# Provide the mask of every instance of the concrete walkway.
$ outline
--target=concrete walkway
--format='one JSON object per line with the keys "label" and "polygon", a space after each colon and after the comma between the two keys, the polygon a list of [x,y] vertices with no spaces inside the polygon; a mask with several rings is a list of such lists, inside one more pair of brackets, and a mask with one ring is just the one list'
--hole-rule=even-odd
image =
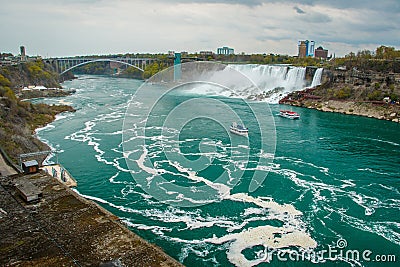
{"label": "concrete walkway", "polygon": [[17,174],[17,172],[11,167],[7,164],[3,157],[1,153],[0,154],[0,176],[9,176]]}
{"label": "concrete walkway", "polygon": [[[39,173],[20,176],[7,177],[0,179],[0,266],[38,267],[45,266],[124,266],[147,267],[184,267],[180,263],[166,254],[158,247],[146,241],[126,228],[120,221],[121,220],[93,202],[83,198],[55,179],[42,171]],[[23,201],[14,185],[19,184],[22,180],[28,181],[44,193],[39,202],[29,204]]]}

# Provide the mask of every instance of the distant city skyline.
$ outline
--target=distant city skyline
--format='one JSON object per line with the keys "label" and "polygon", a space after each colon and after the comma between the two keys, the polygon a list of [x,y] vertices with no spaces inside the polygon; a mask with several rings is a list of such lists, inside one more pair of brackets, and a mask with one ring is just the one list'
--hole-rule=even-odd
{"label": "distant city skyline", "polygon": [[236,54],[270,53],[294,56],[298,54],[298,40],[315,40],[315,47],[322,46],[338,56],[361,50],[375,50],[379,45],[393,46],[399,50],[398,36],[400,32],[400,1],[396,0],[370,1],[357,0],[353,1],[341,0],[336,1],[322,0],[285,0],[281,1],[251,0],[176,0],[134,1],[122,0],[116,1],[94,0],[18,0],[12,1],[0,0],[0,30],[1,34],[0,51],[18,54],[20,46],[26,46],[26,55],[39,55],[45,57],[51,57],[137,53],[166,53],[171,50],[189,52],[212,51],[216,53],[217,48],[226,46],[233,48]]}

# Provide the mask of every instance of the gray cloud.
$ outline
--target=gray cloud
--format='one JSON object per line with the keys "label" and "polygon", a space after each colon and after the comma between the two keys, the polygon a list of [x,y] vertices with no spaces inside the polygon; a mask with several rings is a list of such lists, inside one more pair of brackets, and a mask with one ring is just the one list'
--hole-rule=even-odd
{"label": "gray cloud", "polygon": [[316,12],[311,12],[313,13],[307,13],[307,15],[302,17],[304,21],[312,23],[327,23],[332,21],[332,20],[329,16],[329,15],[324,14]]}
{"label": "gray cloud", "polygon": [[[263,3],[268,2],[264,0],[172,0],[169,2],[182,3],[202,3],[221,4],[237,4],[247,6],[255,6],[260,5]],[[159,1],[161,0],[156,0]]]}
{"label": "gray cloud", "polygon": [[301,9],[297,6],[294,7],[294,8],[298,14],[305,14],[306,12]]}
{"label": "gray cloud", "polygon": [[[390,13],[400,13],[400,0],[383,0],[379,1],[365,0],[333,0],[335,1],[329,0],[171,0],[171,2],[180,3],[210,3],[233,4],[238,4],[252,7],[264,4],[278,3],[282,4],[282,3],[295,6],[302,5],[314,6],[319,5],[328,6],[333,8],[342,9],[370,9],[382,11]],[[299,9],[301,10],[299,13],[304,10]]]}
{"label": "gray cloud", "polygon": [[398,46],[398,34],[400,30],[400,19],[395,10],[399,10],[400,1],[385,0],[381,1],[333,1],[295,0],[271,1],[253,0],[249,1],[207,0],[156,0],[151,2],[143,0],[121,0],[117,1],[95,0],[29,0],[9,1],[1,0],[0,31],[8,38],[3,38],[0,44],[0,51],[4,51],[18,53],[18,49],[21,44],[26,45],[28,54],[34,55],[53,56],[134,52],[164,52],[171,50],[193,52],[203,50],[213,50],[222,45],[234,47],[237,52],[256,53],[268,53],[297,54],[297,40],[307,39],[316,41],[316,45],[323,44],[331,51],[335,51],[338,56],[350,53],[349,49],[356,51],[374,46],[385,45]]}

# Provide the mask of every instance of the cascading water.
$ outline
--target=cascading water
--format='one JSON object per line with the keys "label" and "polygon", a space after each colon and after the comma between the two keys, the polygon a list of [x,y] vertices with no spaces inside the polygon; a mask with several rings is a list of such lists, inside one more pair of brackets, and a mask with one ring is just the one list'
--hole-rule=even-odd
{"label": "cascading water", "polygon": [[[268,95],[267,100],[270,101],[275,99],[280,94],[286,94],[296,90],[301,90],[305,85],[305,78],[306,68],[302,67],[298,67],[277,65],[229,65],[229,67],[233,68],[245,75],[258,86],[259,90],[258,94],[262,93]],[[257,91],[255,90],[252,92],[257,95]],[[239,90],[241,88],[236,88]]]}
{"label": "cascading water", "polygon": [[[197,87],[190,90],[190,93],[199,94],[220,95],[230,97],[237,97],[265,101],[271,103],[277,103],[282,98],[293,91],[302,90],[306,85],[305,75],[306,71],[306,67],[298,67],[283,65],[263,65],[249,64],[243,65],[237,64],[233,64],[222,70],[213,71],[207,75],[212,75],[214,81],[220,81],[224,84],[229,84],[229,90],[225,88],[214,87],[207,85]],[[232,70],[238,71],[251,80],[255,86],[249,86],[249,82],[243,83],[243,81],[232,78]]]}
{"label": "cascading water", "polygon": [[318,68],[315,72],[314,76],[313,77],[312,83],[310,87],[311,88],[313,88],[321,84],[321,80],[323,71],[323,68]]}

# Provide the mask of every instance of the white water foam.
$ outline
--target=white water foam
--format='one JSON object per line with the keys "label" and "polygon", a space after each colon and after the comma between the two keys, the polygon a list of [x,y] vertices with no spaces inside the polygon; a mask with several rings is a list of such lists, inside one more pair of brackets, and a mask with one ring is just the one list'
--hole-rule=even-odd
{"label": "white water foam", "polygon": [[[205,84],[199,85],[186,91],[196,95],[203,95],[246,98],[262,100],[271,103],[278,103],[279,100],[291,92],[304,89],[306,84],[305,76],[306,72],[306,67],[297,67],[286,65],[257,65],[249,64],[245,65],[241,64],[234,65],[230,64],[223,70],[213,71],[211,80],[215,81],[218,85],[218,81],[222,84],[227,85],[228,88]],[[250,87],[248,81],[244,82],[242,76],[240,80],[232,78],[231,71],[228,69],[233,69],[241,73],[249,79],[255,85]],[[313,78],[314,84],[320,83],[322,72],[322,68],[317,70]]]}
{"label": "white water foam", "polygon": [[[58,146],[59,145],[54,145],[49,141],[46,139],[42,137],[40,137],[39,133],[42,131],[46,131],[51,130],[55,128],[55,126],[51,124],[47,124],[46,126],[38,128],[35,130],[35,134],[34,134],[37,139],[49,146],[50,150],[53,151],[57,151],[56,146]],[[42,164],[47,165],[53,164],[56,163],[51,160],[54,156],[54,153],[51,153],[46,157],[42,163]],[[61,152],[63,151],[58,151]]]}
{"label": "white water foam", "polygon": [[[131,142],[135,145],[125,152],[125,157],[135,162],[135,167],[146,173],[147,187],[159,174],[167,174],[178,177],[182,183],[186,179],[189,184],[198,183],[216,191],[217,201],[243,202],[247,208],[244,219],[206,216],[196,213],[192,213],[174,208],[166,210],[150,209],[143,211],[137,211],[147,218],[172,224],[185,223],[186,228],[177,227],[181,230],[196,230],[196,229],[217,227],[226,229],[225,236],[219,237],[219,243],[224,247],[228,247],[227,256],[231,263],[236,264],[235,257],[231,255],[240,253],[243,259],[242,250],[237,251],[238,244],[247,244],[247,232],[258,233],[265,236],[274,236],[270,241],[276,244],[291,246],[306,249],[313,247],[317,244],[306,231],[307,227],[301,219],[303,214],[291,204],[279,204],[274,199],[265,197],[254,197],[246,193],[238,193],[232,194],[229,182],[234,178],[233,172],[248,169],[245,165],[249,161],[246,156],[250,148],[248,145],[237,145],[233,146],[212,141],[204,141],[202,145],[208,145],[218,148],[214,151],[207,152],[206,156],[224,161],[220,166],[225,169],[228,177],[226,183],[221,183],[217,181],[211,181],[177,161],[165,159],[162,155],[163,151],[184,154],[179,150],[173,150],[177,144],[185,146],[185,142],[198,141],[198,139],[179,140],[173,140],[174,131],[171,136],[162,135],[156,136],[144,136],[144,130],[161,130],[164,134],[166,129],[151,127],[145,127],[146,120],[134,123],[129,130],[130,135],[128,139],[122,142]],[[170,241],[188,244],[188,246],[183,248],[179,258],[183,261],[188,255],[188,251],[196,253],[191,244],[217,244],[216,240],[207,238],[201,240],[183,239],[175,237],[163,236]],[[157,182],[157,188],[178,201],[183,200],[195,203],[202,203],[206,204],[215,201],[192,199],[174,190],[169,190],[162,186],[170,182]],[[274,156],[261,150],[259,157],[267,159]],[[140,144],[137,139],[152,140],[146,145]],[[234,232],[237,242],[233,245],[229,238]],[[247,228],[255,222],[260,223],[264,226],[252,228]],[[197,153],[185,153],[184,156],[193,155],[205,156],[203,152]],[[287,84],[297,84],[296,78],[289,78]],[[281,227],[267,225],[275,220]],[[269,166],[259,166],[258,169],[268,171]],[[130,192],[131,188],[127,188],[124,192],[126,194]],[[287,234],[273,235],[278,232]],[[294,71],[289,74],[295,76]],[[230,163],[233,167],[227,168]],[[250,259],[246,264],[251,264]],[[268,246],[269,242],[263,245]],[[285,241],[281,241],[283,236]],[[233,155],[227,158],[229,154]]]}
{"label": "white water foam", "polygon": [[[328,183],[328,179],[323,182],[310,181],[310,178],[314,180],[311,175],[307,175],[288,169],[278,169],[272,168],[271,172],[276,173],[288,178],[301,188],[307,191],[311,191],[314,199],[314,203],[311,207],[313,208],[313,213],[324,211],[328,212],[324,219],[330,218],[332,213],[340,215],[342,221],[355,228],[381,236],[392,243],[399,244],[400,240],[400,235],[398,228],[399,223],[391,221],[375,221],[367,222],[362,218],[358,218],[354,215],[350,215],[353,209],[348,209],[334,207],[329,203],[335,203],[338,198],[349,198],[357,205],[364,209],[364,216],[370,216],[375,213],[377,209],[400,209],[398,205],[399,201],[395,199],[381,199],[358,192],[345,190],[348,188],[352,188],[356,185],[350,180],[337,180],[345,184],[337,185]],[[392,187],[381,187],[392,192],[396,192]],[[323,226],[325,222],[319,218],[319,220]],[[331,228],[326,230],[334,231]],[[321,192],[325,192],[323,196]],[[330,176],[329,172],[327,175]]]}
{"label": "white water foam", "polygon": [[[256,167],[270,170],[274,173],[293,182],[293,189],[300,193],[299,201],[308,195],[315,196],[310,212],[306,209],[303,216],[295,207],[297,200],[292,205],[276,203],[272,198],[253,197],[246,194],[226,194],[221,201],[232,201],[245,203],[245,208],[237,214],[231,217],[206,215],[198,210],[171,209],[161,205],[149,195],[144,193],[134,181],[124,181],[121,189],[115,193],[116,203],[125,203],[118,205],[114,204],[113,198],[105,200],[100,198],[87,197],[99,202],[127,213],[134,213],[133,220],[126,220],[130,226],[140,229],[151,231],[161,238],[173,242],[177,242],[182,249],[178,257],[182,262],[188,257],[196,256],[203,260],[211,250],[211,254],[218,254],[226,253],[230,261],[237,262],[243,258],[242,251],[258,241],[263,247],[270,247],[272,241],[283,246],[282,235],[289,239],[299,235],[303,245],[291,245],[300,248],[307,245],[303,241],[312,242],[311,235],[307,233],[306,228],[313,233],[319,234],[313,227],[314,222],[318,222],[325,226],[325,221],[329,232],[330,230],[335,237],[340,235],[329,228],[329,222],[339,215],[349,226],[382,236],[394,243],[399,242],[398,230],[400,226],[398,223],[382,221],[367,223],[361,216],[368,216],[373,219],[378,213],[371,213],[370,207],[376,209],[386,207],[398,210],[400,204],[397,199],[389,199],[385,201],[378,201],[368,198],[367,193],[363,194],[355,193],[351,196],[347,196],[349,189],[358,188],[359,184],[352,180],[333,179],[330,169],[302,161],[301,159],[281,157],[277,159],[301,166],[305,165],[313,169],[314,176],[305,174],[288,169],[281,169],[281,165],[277,164]],[[101,127],[103,123],[118,121],[118,113],[114,116],[100,116],[84,125],[83,131],[77,134],[73,140],[86,142],[94,148],[98,156],[98,160],[106,164],[112,164],[119,170],[108,178],[111,183],[119,183],[119,179],[123,180],[122,172],[134,172],[120,166],[120,162],[126,157],[116,148],[111,150],[122,155],[111,160],[102,153],[109,150],[96,146],[96,137],[103,135],[115,135],[117,138],[120,132],[105,133]],[[153,150],[163,147],[168,148],[173,141],[165,137],[134,136],[131,138],[139,138],[153,141],[148,157],[154,160],[154,169],[159,169],[162,173],[164,164],[169,164],[173,167],[174,162],[157,160],[159,154]],[[338,197],[344,197],[365,209],[365,214],[361,212],[360,219],[349,215],[352,211],[350,207],[342,208],[333,205]],[[217,237],[202,239],[196,239],[189,234],[204,228],[210,232],[216,227],[227,231]],[[189,169],[178,164],[176,173],[168,172],[174,175],[186,178],[190,181],[201,181],[203,177]],[[252,170],[244,165],[239,153],[227,160],[242,170]],[[224,152],[211,154],[208,156],[220,159],[226,156],[230,150],[239,151],[232,147],[221,145],[218,147]],[[316,213],[317,209],[326,212],[315,217],[307,225],[302,222],[304,218],[308,219],[311,213]],[[243,265],[253,265],[262,260],[263,255],[257,254],[256,260],[244,260]],[[398,194],[398,189],[381,184],[382,189]],[[275,220],[283,223],[282,227],[270,226],[268,220]],[[139,149],[124,152],[127,157],[132,153],[140,154],[143,150]],[[182,234],[180,239],[173,234],[167,235],[174,230]],[[260,152],[259,156],[263,158],[272,157],[268,153]],[[210,263],[214,260],[216,266],[221,264],[211,255]],[[200,153],[186,153],[186,155],[205,155]],[[141,219],[135,219],[143,215],[146,226]],[[133,117],[140,116],[136,114],[126,114]],[[129,200],[129,202],[117,201],[121,199]],[[140,203],[142,210],[135,205]],[[189,139],[178,142],[194,141]],[[261,228],[253,226],[262,224]],[[371,171],[369,168],[361,171]],[[274,239],[269,239],[272,233]],[[249,148],[241,147],[244,151]],[[167,227],[162,223],[168,222]],[[136,172],[143,172],[141,168]],[[161,141],[167,141],[163,145]],[[288,209],[290,214],[286,214]],[[293,240],[289,241],[294,244]]]}
{"label": "white water foam", "polygon": [[400,146],[400,143],[398,143],[390,141],[380,139],[370,138],[362,138],[362,139],[375,141],[378,142],[389,144],[395,146]]}
{"label": "white water foam", "polygon": [[301,247],[305,249],[315,248],[317,244],[307,233],[293,229],[286,229],[282,227],[276,227],[267,225],[248,229],[239,233],[229,234],[219,238],[215,237],[207,239],[205,241],[215,244],[221,244],[227,242],[231,242],[227,256],[230,262],[237,266],[249,267],[257,265],[263,262],[268,262],[268,258],[262,257],[253,260],[249,260],[241,253],[247,248],[251,248],[260,245],[266,248],[274,249],[287,248],[293,246]]}
{"label": "white water foam", "polygon": [[[276,202],[271,198],[253,197],[245,193],[241,193],[231,194],[231,188],[224,184],[210,181],[204,177],[198,176],[196,172],[182,166],[177,162],[167,161],[169,165],[174,167],[182,178],[183,177],[189,180],[202,183],[218,192],[220,201],[227,200],[246,203],[257,206],[263,210],[262,212],[268,211],[267,214],[260,217],[248,218],[243,222],[239,224],[226,219],[214,218],[200,218],[193,221],[193,216],[181,215],[168,217],[166,211],[160,211],[163,218],[163,222],[170,222],[174,223],[184,221],[189,229],[193,229],[217,226],[227,228],[227,233],[237,230],[242,230],[250,221],[277,220],[283,223],[283,227],[263,226],[252,228],[245,230],[240,233],[231,234],[215,239],[204,239],[202,242],[208,243],[221,244],[235,239],[236,241],[230,244],[227,254],[227,258],[235,265],[251,266],[254,262],[247,260],[241,252],[246,248],[261,244],[271,248],[282,246],[283,247],[292,246],[307,249],[315,247],[316,243],[305,230],[306,227],[300,218],[303,213],[290,204],[280,204]],[[143,152],[137,161],[138,167],[149,174],[148,181],[152,180],[154,176],[167,172],[166,170],[157,168],[157,164],[151,167],[145,165],[145,160],[149,155],[146,147],[142,147]],[[177,198],[185,198],[177,192],[165,192],[168,194],[178,194]],[[254,241],[254,236],[262,237],[253,242],[249,242],[251,236]],[[149,216],[154,217],[158,212],[153,210]],[[268,237],[269,241],[263,240],[263,237]],[[188,198],[185,200],[194,201]],[[279,236],[275,235],[279,232]],[[269,246],[274,243],[274,246]],[[176,175],[176,173],[170,173]]]}

